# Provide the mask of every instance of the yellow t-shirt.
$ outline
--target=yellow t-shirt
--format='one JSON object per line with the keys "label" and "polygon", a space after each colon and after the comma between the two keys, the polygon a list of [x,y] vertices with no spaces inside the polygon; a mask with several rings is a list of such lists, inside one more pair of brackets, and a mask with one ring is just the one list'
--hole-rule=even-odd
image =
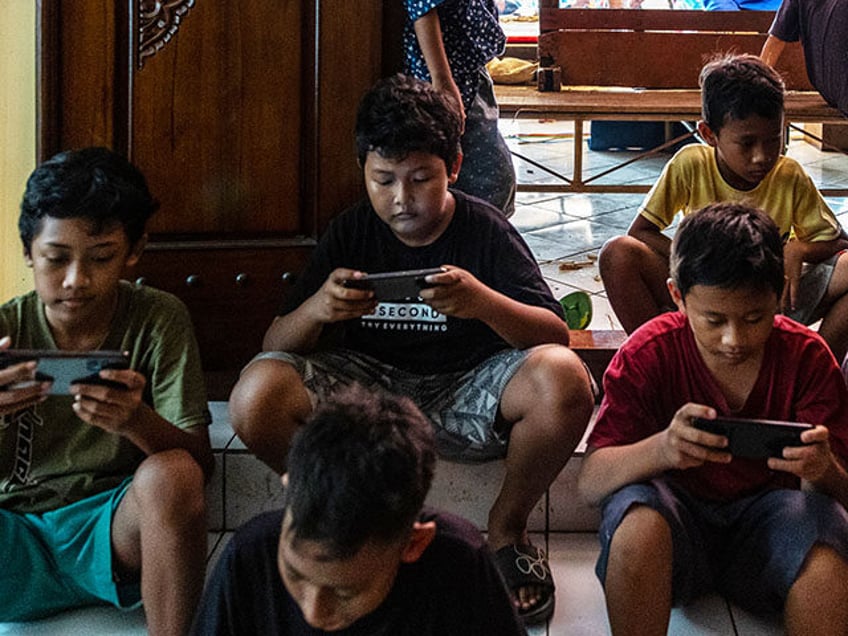
{"label": "yellow t-shirt", "polygon": [[716,201],[730,201],[748,204],[764,210],[777,224],[784,242],[791,237],[811,242],[832,240],[840,236],[841,226],[810,178],[799,164],[791,158],[781,156],[774,167],[757,187],[748,191],[739,190],[726,183],[719,171],[713,147],[701,144],[690,144],[678,151],[665,166],[661,175],[646,197],[640,209],[640,214],[662,230],[670,225],[678,213],[686,215]]}

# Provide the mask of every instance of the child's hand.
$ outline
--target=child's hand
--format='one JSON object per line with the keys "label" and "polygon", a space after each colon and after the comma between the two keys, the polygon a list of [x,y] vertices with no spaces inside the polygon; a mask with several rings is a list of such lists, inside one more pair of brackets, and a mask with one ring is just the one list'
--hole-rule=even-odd
{"label": "child's hand", "polygon": [[831,464],[835,459],[831,452],[829,441],[829,432],[827,428],[821,425],[817,425],[813,429],[805,431],[801,434],[801,441],[807,445],[783,448],[783,458],[768,458],[769,469],[785,471],[793,474],[804,480],[814,483],[824,476]]}
{"label": "child's hand", "polygon": [[330,323],[357,318],[372,313],[378,304],[374,297],[374,291],[350,288],[343,285],[346,280],[361,278],[364,274],[356,270],[344,268],[338,268],[332,272],[319,290],[308,300],[310,311],[317,322],[324,323]]}
{"label": "child's hand", "polygon": [[[0,415],[14,412],[43,401],[47,398],[51,382],[35,382],[35,376],[37,364],[34,360],[0,368]],[[11,343],[10,338],[7,336],[0,339],[0,350],[8,349]],[[10,388],[10,385],[20,385],[20,388]]]}
{"label": "child's hand", "polygon": [[93,384],[71,384],[70,392],[75,398],[73,409],[81,420],[115,434],[122,434],[142,404],[142,393],[147,381],[143,375],[131,369],[102,369],[98,375],[103,379],[118,383],[126,388]]}
{"label": "child's hand", "polygon": [[429,275],[424,280],[433,287],[426,287],[421,290],[419,295],[427,304],[441,313],[450,316],[469,319],[480,318],[484,315],[486,308],[486,296],[489,288],[466,270],[457,267],[444,265],[445,273]]}
{"label": "child's hand", "polygon": [[687,403],[676,412],[668,428],[662,432],[662,463],[665,469],[684,469],[699,466],[706,462],[729,463],[733,457],[725,449],[728,445],[727,437],[700,430],[693,425],[693,419],[697,417],[712,419],[716,416],[715,410],[707,406],[691,403]]}
{"label": "child's hand", "polygon": [[784,312],[788,312],[795,309],[796,304],[804,257],[803,250],[803,242],[796,240],[790,240],[784,247],[784,264],[785,284],[783,294],[781,300],[781,306]]}

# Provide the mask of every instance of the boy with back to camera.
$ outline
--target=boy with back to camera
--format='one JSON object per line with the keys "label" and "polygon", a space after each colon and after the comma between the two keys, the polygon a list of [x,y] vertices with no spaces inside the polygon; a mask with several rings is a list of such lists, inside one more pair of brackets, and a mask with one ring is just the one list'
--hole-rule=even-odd
{"label": "boy with back to camera", "polygon": [[129,369],[100,370],[100,378],[114,384],[71,384],[70,395],[50,394],[51,382],[35,382],[35,362],[22,362],[0,370],[0,542],[4,564],[0,580],[0,621],[28,621],[72,607],[102,603],[130,609],[143,601],[150,634],[185,634],[202,590],[206,555],[205,478],[213,470],[207,427],[210,421],[197,347],[187,309],[172,295],[120,280],[125,268],[137,263],[145,242],[145,223],[157,207],[140,172],[126,160],[106,148],[90,148],[60,153],[37,167],[27,182],[20,213],[19,228],[27,265],[33,270],[34,290],[0,306],[0,347],[64,351],[113,350],[129,352]]}
{"label": "boy with back to camera", "polygon": [[429,423],[410,399],[368,392],[361,388],[347,390],[321,405],[294,437],[283,482],[285,491],[283,510],[259,515],[235,533],[215,567],[191,631],[199,636],[257,634],[265,636],[336,633],[342,635],[441,636],[445,635],[516,636],[525,633],[482,536],[469,522],[448,514],[422,508],[432,480],[435,462],[435,444]]}
{"label": "boy with back to camera", "polygon": [[[782,239],[776,226],[763,212],[737,203],[713,204],[683,220],[672,244],[670,294],[679,310],[656,317],[632,334],[613,359],[604,379],[604,396],[578,480],[581,493],[590,503],[603,505],[597,573],[605,589],[610,624],[615,634],[666,634],[672,604],[685,604],[710,589],[717,589],[733,602],[754,612],[783,611],[788,634],[847,634],[848,623],[848,391],[831,352],[817,334],[777,313],[784,284]],[[804,445],[784,447],[780,455],[761,460],[734,456],[728,451],[729,438],[696,428],[694,417],[712,419],[718,416],[806,422],[816,426],[800,435]]]}
{"label": "boy with back to camera", "polygon": [[787,282],[780,310],[806,325],[822,319],[819,331],[840,362],[848,349],[848,255],[842,251],[848,246],[848,238],[812,181],[799,164],[792,159],[781,155],[784,142],[784,86],[776,72],[753,55],[729,55],[708,63],[701,71],[702,117],[697,129],[706,144],[688,144],[674,155],[644,201],[626,236],[611,238],[600,252],[600,270],[612,308],[628,333],[673,305],[665,283],[668,277],[669,238],[662,233],[680,211],[684,216],[713,202],[737,201],[763,209],[777,223],[783,240]]}
{"label": "boy with back to camera", "polygon": [[[354,382],[411,397],[436,427],[440,451],[447,457],[476,461],[506,457],[506,472],[502,488],[488,515],[488,540],[525,621],[542,622],[553,613],[553,583],[544,552],[529,543],[526,526],[530,511],[569,459],[588,422],[593,407],[592,378],[575,353],[567,348],[570,333],[529,249],[509,222],[492,206],[451,189],[460,167],[460,117],[452,101],[423,81],[398,75],[379,82],[362,98],[356,122],[356,143],[369,197],[335,219],[319,242],[312,260],[264,338],[264,351],[246,367],[229,400],[235,431],[256,456],[281,474],[285,470],[284,457],[294,431],[306,421],[314,406],[339,386]],[[373,291],[351,288],[344,283],[371,273],[444,266],[444,272],[429,276],[418,298],[377,303]],[[527,573],[527,559],[539,564]]]}

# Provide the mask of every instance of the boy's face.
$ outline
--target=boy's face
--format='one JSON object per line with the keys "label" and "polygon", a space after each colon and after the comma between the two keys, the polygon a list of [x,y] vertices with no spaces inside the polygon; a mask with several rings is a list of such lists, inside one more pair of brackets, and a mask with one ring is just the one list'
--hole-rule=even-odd
{"label": "boy's face", "polygon": [[774,292],[750,287],[728,289],[715,286],[694,285],[684,299],[671,281],[669,285],[672,296],[680,311],[687,315],[698,349],[709,368],[734,370],[748,363],[759,364],[767,341],[773,328],[773,320],[778,308],[778,297]]}
{"label": "boy's face", "polygon": [[30,252],[24,254],[26,264],[33,269],[34,287],[44,305],[49,325],[63,329],[77,329],[80,335],[85,335],[91,325],[102,325],[104,316],[112,316],[118,282],[125,268],[137,262],[140,250],[132,250],[127,236],[121,224],[107,225],[100,234],[92,234],[91,222],[82,218],[59,219],[47,216],[43,220],[40,230],[33,239]]}
{"label": "boy's face", "polygon": [[784,145],[784,126],[782,117],[771,119],[754,114],[744,119],[735,119],[728,117],[719,132],[712,131],[704,122],[699,122],[699,131],[707,143],[715,148],[719,171],[728,184],[739,190],[751,190],[761,182],[776,164]]}
{"label": "boy's face", "polygon": [[404,553],[405,542],[401,541],[386,545],[369,541],[353,556],[341,559],[329,556],[321,542],[305,540],[294,541],[289,529],[289,512],[283,522],[278,551],[278,568],[285,586],[302,611],[306,622],[313,627],[326,631],[342,630],[377,609],[388,595],[392,587]]}
{"label": "boy's face", "polygon": [[437,156],[423,152],[413,152],[402,159],[390,159],[382,156],[376,151],[368,151],[363,169],[366,187],[371,204],[380,218],[403,243],[413,247],[430,244],[442,234],[452,219],[455,201],[446,188],[457,180],[461,158],[457,159],[449,174],[443,160]]}

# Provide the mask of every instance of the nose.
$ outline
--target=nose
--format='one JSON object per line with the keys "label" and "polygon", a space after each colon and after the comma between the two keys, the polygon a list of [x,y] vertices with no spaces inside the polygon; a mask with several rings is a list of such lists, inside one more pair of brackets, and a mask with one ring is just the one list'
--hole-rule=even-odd
{"label": "nose", "polygon": [[743,330],[740,326],[733,323],[728,323],[725,327],[722,333],[722,343],[726,349],[736,349],[744,342],[744,335]]}
{"label": "nose", "polygon": [[72,261],[68,266],[65,272],[63,283],[63,288],[70,289],[86,287],[90,281],[90,276],[83,262],[77,261]]}
{"label": "nose", "polygon": [[329,593],[322,588],[317,586],[311,586],[303,592],[301,600],[301,609],[305,619],[309,625],[315,628],[320,629],[331,625],[334,614],[334,607]]}
{"label": "nose", "polygon": [[770,157],[770,153],[766,146],[762,144],[758,144],[754,146],[752,157],[752,163],[759,165],[759,164],[763,164],[768,162]]}
{"label": "nose", "polygon": [[398,180],[394,189],[394,203],[400,207],[405,207],[408,203],[411,197],[411,192],[409,186],[402,180]]}

